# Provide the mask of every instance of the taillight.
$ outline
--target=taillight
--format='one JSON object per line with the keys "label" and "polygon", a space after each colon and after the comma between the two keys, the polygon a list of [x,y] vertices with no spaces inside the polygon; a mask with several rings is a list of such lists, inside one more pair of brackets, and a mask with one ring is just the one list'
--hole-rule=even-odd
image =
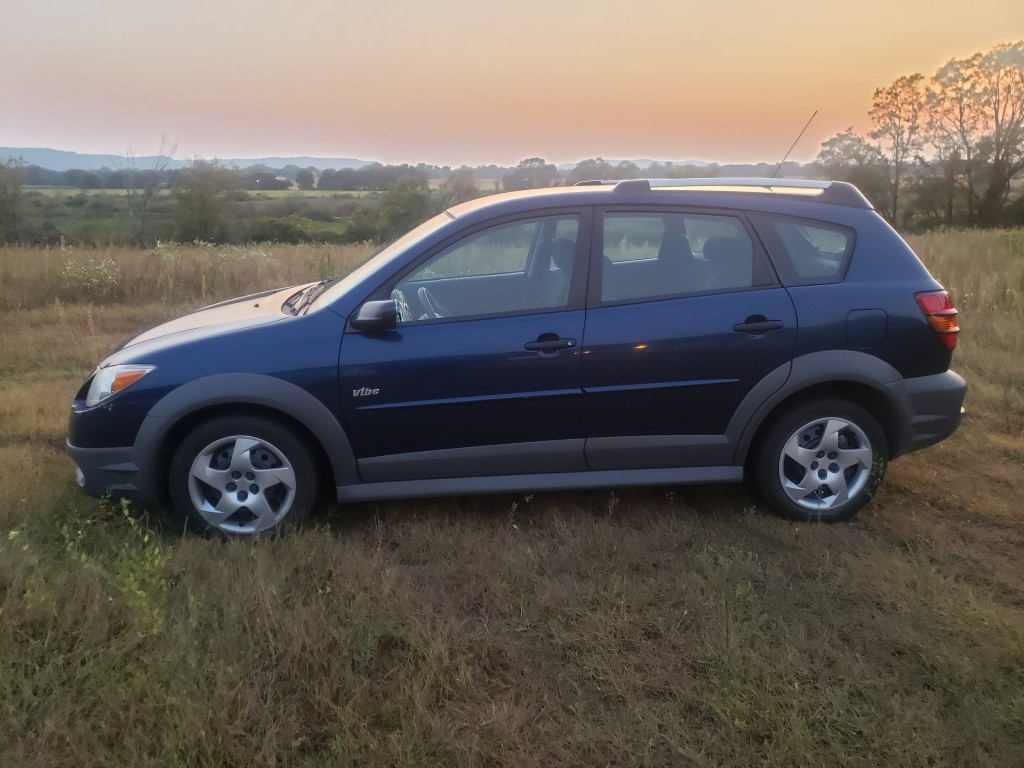
{"label": "taillight", "polygon": [[958,313],[946,290],[916,294],[916,299],[938,339],[947,348],[951,350],[955,349],[959,332]]}

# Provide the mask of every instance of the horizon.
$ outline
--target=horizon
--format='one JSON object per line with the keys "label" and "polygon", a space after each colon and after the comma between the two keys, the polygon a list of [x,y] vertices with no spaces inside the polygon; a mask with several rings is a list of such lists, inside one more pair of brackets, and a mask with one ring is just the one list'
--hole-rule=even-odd
{"label": "horizon", "polygon": [[819,112],[789,159],[803,164],[814,160],[823,141],[850,126],[866,133],[872,91],[914,71],[929,77],[951,57],[964,57],[1016,38],[1006,30],[1024,30],[1024,5],[1014,0],[978,0],[971,15],[953,22],[922,0],[899,4],[867,0],[855,11],[810,0],[785,0],[770,7],[747,0],[700,8],[680,0],[651,0],[626,15],[614,0],[567,0],[554,8],[540,0],[498,7],[464,0],[438,0],[428,6],[388,0],[364,7],[317,0],[298,6],[255,0],[242,6],[183,0],[173,13],[127,0],[97,0],[93,2],[7,0],[1,13],[7,32],[0,67],[17,73],[0,102],[0,146],[59,149],[83,154],[152,155],[165,135],[179,158],[351,157],[389,164],[512,166],[530,156],[561,166],[590,158],[711,158],[719,164],[778,163],[814,110]]}
{"label": "horizon", "polygon": [[[367,165],[378,164],[388,166],[407,165],[413,167],[421,165],[432,168],[449,168],[453,171],[464,167],[474,171],[479,168],[494,167],[501,169],[513,168],[527,157],[508,165],[492,162],[485,162],[472,165],[437,164],[416,160],[406,160],[386,163],[370,158],[346,157],[339,156],[325,157],[306,155],[285,155],[277,154],[258,157],[186,157],[176,153],[170,157],[175,164],[185,165],[194,159],[223,164],[233,164],[243,161],[256,165],[276,160],[285,161],[285,166],[296,161],[326,161],[343,160]],[[600,159],[613,165],[622,162],[630,162],[636,164],[642,169],[652,164],[670,164],[676,167],[707,167],[773,165],[778,164],[779,160],[761,160],[728,162],[711,159],[688,158],[683,160],[643,157],[608,158],[597,156],[562,162],[542,158],[547,163],[562,169],[574,167],[580,163],[589,160]],[[23,160],[29,165],[39,165],[14,152],[52,152],[96,159],[129,160],[126,154],[82,152],[55,147],[16,147],[0,146],[0,160]],[[801,161],[790,157],[785,160],[786,165],[793,164],[803,166],[812,164],[815,160]],[[152,160],[156,155],[136,155],[135,159],[141,161]],[[322,171],[332,166],[312,166]],[[41,165],[49,170],[61,170]]]}
{"label": "horizon", "polygon": [[[323,155],[274,153],[266,155],[184,155],[177,151],[172,156],[175,161],[186,163],[194,159],[221,163],[242,160],[253,161],[306,159],[315,160],[348,160],[370,164],[415,166],[420,164],[432,167],[457,169],[461,167],[475,168],[493,166],[501,168],[513,168],[520,162],[534,156],[525,156],[509,163],[485,161],[470,164],[453,162],[439,163],[415,159],[401,159],[390,161],[341,154]],[[781,159],[722,160],[703,158],[672,159],[646,156],[626,157],[610,157],[602,155],[590,155],[572,160],[564,160],[541,157],[546,163],[560,167],[576,165],[587,160],[601,159],[612,164],[621,162],[668,163],[678,166],[770,165],[779,163]],[[3,150],[57,152],[96,157],[128,158],[127,152],[96,152],[50,146],[2,146]],[[789,156],[784,162],[805,165],[812,164],[816,158],[802,160]],[[138,159],[152,158],[156,156],[155,152],[133,154]],[[5,157],[0,155],[0,159],[17,159],[17,155]]]}

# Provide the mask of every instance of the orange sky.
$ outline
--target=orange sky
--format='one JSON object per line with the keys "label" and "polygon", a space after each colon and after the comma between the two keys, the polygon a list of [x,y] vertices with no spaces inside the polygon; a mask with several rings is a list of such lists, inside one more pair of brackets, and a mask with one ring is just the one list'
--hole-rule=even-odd
{"label": "orange sky", "polygon": [[946,60],[1024,38],[1024,0],[976,0],[970,3],[864,0],[854,4],[822,0],[514,0],[361,0],[0,0],[0,146],[47,147],[87,152],[146,154],[156,149],[162,133],[178,145],[178,157],[342,156],[393,162],[512,164],[529,155],[567,163],[589,157],[777,161],[815,108],[820,113],[791,157],[806,161],[815,157],[822,141],[851,124],[864,130],[873,89],[915,70],[929,76]]}

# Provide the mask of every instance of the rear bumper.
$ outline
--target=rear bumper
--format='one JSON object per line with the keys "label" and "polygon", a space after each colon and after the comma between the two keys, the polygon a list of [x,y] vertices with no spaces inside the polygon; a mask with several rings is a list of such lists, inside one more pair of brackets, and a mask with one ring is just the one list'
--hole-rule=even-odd
{"label": "rear bumper", "polygon": [[921,449],[937,443],[953,434],[961,422],[967,385],[963,378],[951,370],[935,375],[905,379],[886,385],[885,389],[893,400],[898,403],[901,414],[900,432],[898,443],[894,448],[893,457]]}
{"label": "rear bumper", "polygon": [[68,442],[65,448],[77,467],[77,484],[88,494],[96,497],[109,496],[116,498],[125,497],[138,500],[145,496],[138,467],[134,462],[132,447],[100,448],[83,448],[75,446]]}

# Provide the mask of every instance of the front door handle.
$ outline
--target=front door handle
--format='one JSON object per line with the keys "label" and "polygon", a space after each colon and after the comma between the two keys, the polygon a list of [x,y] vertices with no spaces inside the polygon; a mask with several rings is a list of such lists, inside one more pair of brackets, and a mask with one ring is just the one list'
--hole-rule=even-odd
{"label": "front door handle", "polygon": [[755,335],[762,334],[772,331],[781,329],[785,326],[782,320],[768,320],[762,315],[754,315],[746,318],[744,322],[733,326],[733,331]]}
{"label": "front door handle", "polygon": [[572,348],[576,346],[576,340],[569,338],[548,338],[551,334],[544,334],[535,341],[527,342],[523,347],[529,351],[538,351],[544,353],[554,352],[558,350]]}

